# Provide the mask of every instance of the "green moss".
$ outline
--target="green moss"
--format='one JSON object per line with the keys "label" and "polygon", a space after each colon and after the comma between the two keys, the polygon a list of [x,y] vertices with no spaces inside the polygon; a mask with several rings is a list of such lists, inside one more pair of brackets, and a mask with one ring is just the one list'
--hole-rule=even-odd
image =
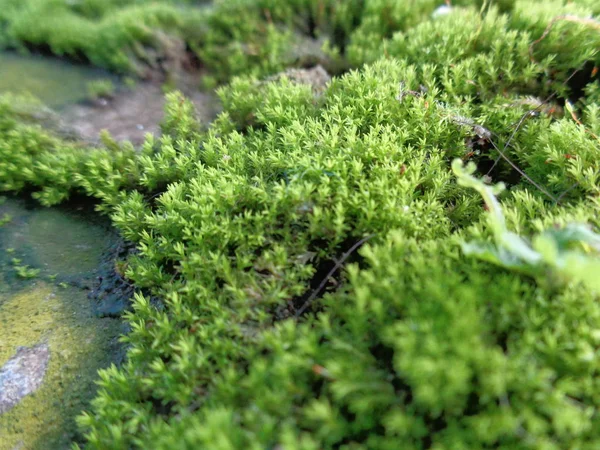
{"label": "green moss", "polygon": [[74,59],[86,59],[97,65],[121,72],[136,72],[136,64],[148,54],[144,48],[161,47],[156,38],[155,31],[163,29],[176,31],[181,25],[184,16],[182,11],[167,2],[107,2],[99,7],[99,2],[77,2],[73,3],[51,0],[30,0],[23,2],[15,2],[11,0],[1,0],[0,23],[4,24],[0,40],[0,46],[12,48],[24,48],[28,47],[47,49],[57,55],[70,57]]}
{"label": "green moss", "polygon": [[[95,198],[125,238],[135,243],[138,251],[126,263],[125,274],[140,290],[127,317],[130,325],[128,358],[123,367],[101,371],[100,392],[80,421],[90,448],[284,448],[288,449],[407,448],[596,449],[599,445],[598,335],[600,311],[596,286],[599,251],[595,237],[578,250],[581,274],[561,265],[563,255],[570,254],[574,222],[599,229],[599,123],[597,86],[600,36],[596,19],[561,23],[537,43],[555,14],[589,15],[597,11],[591,2],[503,2],[499,7],[474,1],[454,2],[450,15],[432,15],[438,3],[425,0],[410,4],[381,0],[359,2],[258,0],[247,2],[231,0],[202,16],[201,27],[185,37],[201,58],[215,68],[214,80],[249,71],[219,90],[225,111],[206,129],[196,121],[192,105],[177,93],[168,93],[162,138],[149,137],[140,150],[104,137],[105,149],[84,150],[55,137],[8,101],[0,101],[0,184],[5,191],[28,190],[45,205],[60,203],[75,193]],[[288,65],[302,65],[295,42],[323,43],[338,70],[354,66],[319,92],[286,77],[261,77]],[[508,186],[492,209],[498,219],[490,225],[481,197],[455,178],[450,163],[457,158],[476,163],[480,173]],[[544,264],[510,264],[529,252],[543,253]],[[478,260],[463,252],[466,241],[491,250]],[[549,236],[566,248],[547,246]],[[473,184],[492,199],[480,181]]]}
{"label": "green moss", "polygon": [[92,100],[96,100],[100,98],[109,98],[114,97],[115,93],[115,86],[111,79],[102,79],[87,83],[87,89],[88,95]]}

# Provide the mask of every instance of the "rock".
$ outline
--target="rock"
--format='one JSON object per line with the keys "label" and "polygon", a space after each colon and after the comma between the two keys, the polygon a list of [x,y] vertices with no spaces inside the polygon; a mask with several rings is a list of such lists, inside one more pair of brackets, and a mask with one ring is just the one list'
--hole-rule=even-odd
{"label": "rock", "polygon": [[0,414],[7,412],[15,406],[26,396],[36,391],[42,384],[49,360],[50,356],[50,351],[47,344],[39,344],[33,347],[19,347],[16,354],[0,369]]}
{"label": "rock", "polygon": [[331,77],[321,65],[318,65],[309,69],[289,69],[274,76],[267,79],[267,81],[273,81],[285,77],[291,81],[298,84],[305,84],[311,86],[315,94],[319,94],[323,92],[327,84],[331,79]]}
{"label": "rock", "polygon": [[287,64],[299,67],[307,67],[320,65],[329,68],[333,65],[333,62],[330,55],[326,54],[323,50],[325,39],[314,39],[301,35],[296,35],[294,38],[294,43],[289,51]]}
{"label": "rock", "polygon": [[12,450],[24,450],[25,448],[25,443],[23,441],[19,441],[13,448]]}
{"label": "rock", "polygon": [[155,31],[150,42],[146,45],[139,44],[134,46],[131,58],[134,64],[136,73],[143,79],[147,81],[162,82],[166,78],[177,77],[187,72],[194,71],[197,65],[193,55],[188,49],[185,40],[174,35],[160,31]]}
{"label": "rock", "polygon": [[432,18],[438,18],[449,14],[452,12],[452,8],[449,4],[445,4],[438,7],[434,10],[432,14]]}

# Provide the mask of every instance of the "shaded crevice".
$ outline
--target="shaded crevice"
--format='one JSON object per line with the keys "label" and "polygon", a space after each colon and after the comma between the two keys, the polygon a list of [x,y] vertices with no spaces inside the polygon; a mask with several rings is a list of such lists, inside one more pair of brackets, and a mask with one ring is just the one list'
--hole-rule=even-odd
{"label": "shaded crevice", "polygon": [[[586,61],[582,68],[578,70],[574,70],[574,74],[567,80],[566,84],[569,89],[569,94],[568,99],[571,103],[575,103],[585,97],[585,90],[588,85],[600,79],[600,72],[593,61]],[[562,104],[564,107],[565,99],[560,99]]]}
{"label": "shaded crevice", "polygon": [[[327,294],[335,291],[341,288],[344,283],[344,269],[348,264],[359,263],[362,261],[362,257],[358,254],[358,249],[368,241],[373,235],[364,238],[358,241],[348,239],[341,244],[341,250],[336,257],[318,262],[315,266],[315,272],[309,283],[309,286],[303,295],[291,299],[284,307],[280,307],[275,313],[276,320],[280,320],[285,319],[291,316],[301,317],[310,312],[313,313],[321,309],[318,300],[322,298]],[[320,246],[312,246],[313,249]]]}
{"label": "shaded crevice", "polygon": [[107,253],[102,264],[98,275],[93,286],[88,294],[88,298],[94,302],[96,314],[102,317],[111,317],[115,318],[120,317],[126,311],[130,309],[132,300],[135,290],[134,286],[125,278],[122,272],[126,259],[131,255],[137,253],[135,246],[131,243],[120,240],[117,244],[113,245]]}

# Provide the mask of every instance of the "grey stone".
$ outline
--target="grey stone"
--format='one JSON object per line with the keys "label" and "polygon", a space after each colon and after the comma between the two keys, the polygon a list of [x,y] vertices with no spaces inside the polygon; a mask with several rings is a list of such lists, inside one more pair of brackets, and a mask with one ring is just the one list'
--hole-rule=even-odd
{"label": "grey stone", "polygon": [[26,396],[38,390],[42,383],[46,372],[50,356],[50,351],[47,344],[43,343],[32,347],[19,347],[16,353],[0,370],[0,414],[7,412],[15,406]]}
{"label": "grey stone", "polygon": [[303,84],[311,86],[312,89],[315,94],[320,94],[325,90],[327,83],[331,80],[331,76],[327,72],[320,64],[316,66],[308,69],[298,69],[292,68],[268,78],[265,81],[276,81],[284,77],[297,84]]}

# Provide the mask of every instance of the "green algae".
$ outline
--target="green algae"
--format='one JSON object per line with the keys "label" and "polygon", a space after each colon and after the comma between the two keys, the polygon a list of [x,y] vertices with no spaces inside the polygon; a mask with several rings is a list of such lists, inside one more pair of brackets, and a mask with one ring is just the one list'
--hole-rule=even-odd
{"label": "green algae", "polygon": [[0,229],[0,242],[4,249],[11,249],[10,253],[4,252],[0,260],[6,263],[16,258],[24,264],[41,270],[41,275],[47,277],[57,274],[63,279],[80,278],[89,278],[97,268],[103,252],[113,236],[104,225],[89,221],[86,216],[76,211],[69,211],[54,209],[42,209],[28,210],[23,202],[10,201],[0,206],[0,216],[8,215],[13,219]]}
{"label": "green algae", "polygon": [[121,330],[120,321],[115,319],[96,319],[89,311],[89,301],[75,288],[61,289],[38,279],[30,288],[11,297],[0,308],[0,365],[4,364],[15,352],[19,346],[32,346],[44,341],[49,345],[51,354],[49,365],[42,387],[36,393],[24,398],[15,408],[0,417],[0,427],[3,431],[0,449],[10,449],[20,444],[25,448],[67,448],[77,437],[75,418],[87,404],[94,392],[93,383],[98,370],[109,365],[117,345],[115,338]]}
{"label": "green algae", "polygon": [[89,66],[75,64],[56,58],[51,58],[34,55],[25,56],[13,53],[0,53],[0,93],[9,92],[20,94],[30,94],[39,99],[52,108],[57,108],[84,100],[88,97],[88,83],[108,78],[106,72]]}
{"label": "green algae", "polygon": [[[67,448],[79,439],[75,418],[86,406],[95,393],[94,384],[99,369],[109,366],[121,352],[117,337],[124,331],[120,319],[98,318],[84,288],[73,286],[78,279],[84,283],[92,278],[101,262],[103,251],[111,241],[111,232],[102,226],[89,223],[75,213],[58,210],[27,209],[23,203],[11,200],[0,206],[0,214],[9,213],[15,218],[0,229],[0,368],[16,353],[18,347],[30,347],[44,342],[50,349],[50,358],[43,384],[37,392],[26,397],[15,407],[0,417],[0,450],[17,448],[36,449],[54,449]],[[18,279],[11,261],[15,256],[27,264],[41,269],[39,277],[29,280]],[[69,285],[60,280],[71,280]]]}

